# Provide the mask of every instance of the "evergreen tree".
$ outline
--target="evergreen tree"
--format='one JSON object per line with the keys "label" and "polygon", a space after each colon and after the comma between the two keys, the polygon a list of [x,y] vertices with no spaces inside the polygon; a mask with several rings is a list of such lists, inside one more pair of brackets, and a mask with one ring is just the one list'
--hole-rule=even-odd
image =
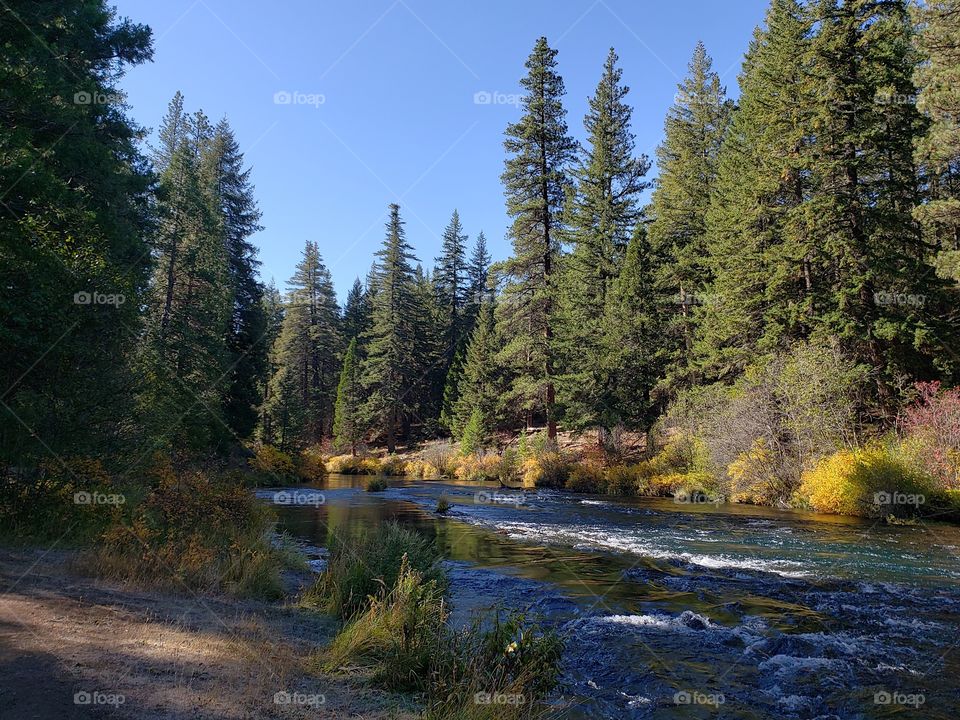
{"label": "evergreen tree", "polygon": [[0,224],[0,342],[4,352],[0,370],[0,466],[30,468],[42,457],[120,453],[128,437],[132,376],[127,358],[140,330],[140,313],[148,277],[152,213],[147,199],[151,176],[137,146],[144,132],[129,118],[118,85],[126,68],[151,59],[151,30],[116,15],[104,1],[66,0],[58,3],[17,3],[0,5],[0,182],[3,220]]}
{"label": "evergreen tree", "polygon": [[808,96],[810,22],[797,0],[774,0],[767,14],[765,29],[756,31],[741,72],[739,105],[723,143],[717,165],[717,175],[707,216],[707,266],[713,279],[705,298],[709,301],[696,308],[698,321],[697,360],[705,377],[728,380],[735,377],[762,352],[771,351],[789,342],[790,336],[801,336],[809,332],[809,319],[814,313],[810,296],[812,242],[802,230],[803,204],[811,192],[805,162],[811,140],[811,100]]}
{"label": "evergreen tree", "polygon": [[461,439],[461,445],[460,450],[462,455],[469,455],[484,449],[488,446],[490,441],[489,432],[484,423],[484,416],[482,412],[479,408],[474,408],[464,429]]}
{"label": "evergreen tree", "polygon": [[321,440],[332,433],[334,403],[340,365],[339,353],[340,345],[339,311],[329,272],[323,263],[316,243],[307,241],[302,259],[289,283],[290,289],[276,351],[277,370],[271,382],[269,411],[272,417],[271,423],[279,444],[283,449],[298,449]]}
{"label": "evergreen tree", "polygon": [[398,204],[391,204],[386,236],[382,247],[378,252],[371,285],[374,289],[372,299],[372,325],[369,335],[363,381],[368,396],[367,410],[373,429],[383,435],[389,452],[395,452],[398,437],[407,432],[415,400],[409,392],[419,377],[416,353],[416,337],[419,329],[416,325],[417,309],[416,286],[411,262],[415,260],[410,246],[406,241]]}
{"label": "evergreen tree", "polygon": [[522,101],[523,113],[521,120],[508,126],[504,146],[508,154],[502,179],[506,197],[507,212],[513,219],[509,232],[513,248],[513,255],[497,267],[506,280],[502,301],[498,306],[498,329],[506,342],[497,360],[510,369],[511,381],[505,402],[524,413],[528,426],[536,412],[544,416],[551,439],[556,435],[553,341],[553,324],[555,289],[555,265],[559,250],[559,233],[562,229],[562,206],[570,182],[567,173],[577,145],[568,134],[561,99],[564,93],[563,80],[556,71],[556,52],[540,37],[526,63],[528,75],[520,81],[525,93]]}
{"label": "evergreen tree", "polygon": [[279,346],[277,342],[282,327],[284,314],[283,299],[272,279],[264,288],[262,300],[263,315],[265,319],[265,329],[262,342],[268,349],[264,373],[259,379],[259,394],[262,403],[258,409],[258,437],[261,442],[272,445],[277,443],[274,431],[270,409],[273,405],[271,391],[271,381],[279,369]]}
{"label": "evergreen tree", "polygon": [[204,162],[208,167],[211,200],[220,217],[228,261],[228,276],[233,298],[233,306],[226,341],[230,362],[225,413],[227,423],[237,437],[246,438],[254,429],[257,419],[257,408],[261,401],[259,383],[266,370],[266,359],[269,346],[264,341],[267,325],[263,304],[263,287],[257,277],[258,267],[257,250],[248,239],[262,228],[259,223],[261,215],[256,203],[249,170],[243,167],[243,155],[227,120],[223,119],[217,124],[208,147],[203,150]]}
{"label": "evergreen tree", "polygon": [[556,352],[562,372],[558,380],[558,401],[564,409],[564,420],[569,427],[580,428],[604,424],[617,414],[613,406],[614,387],[609,386],[609,376],[603,372],[603,326],[607,292],[618,273],[632,231],[641,217],[639,195],[647,185],[643,178],[650,166],[647,158],[634,156],[634,139],[630,130],[631,108],[624,102],[629,89],[621,83],[622,72],[617,66],[617,54],[611,49],[605,63],[603,73],[584,120],[589,148],[584,148],[574,174],[577,183],[566,213],[568,229],[566,237],[573,247],[572,253],[563,259],[559,297]]}
{"label": "evergreen tree", "polygon": [[370,328],[371,312],[370,301],[368,293],[357,277],[348,294],[344,307],[342,327],[344,340],[356,339],[361,340]]}
{"label": "evergreen tree", "polygon": [[439,419],[441,428],[450,431],[455,420],[456,404],[459,397],[460,386],[463,375],[463,367],[465,359],[465,347],[458,347],[445,379],[443,390],[441,410]]}
{"label": "evergreen tree", "polygon": [[148,304],[147,332],[140,353],[140,366],[148,380],[139,398],[143,418],[155,443],[183,444],[200,449],[223,443],[230,434],[222,413],[228,384],[229,352],[226,344],[233,301],[221,220],[204,189],[201,162],[202,149],[210,139],[209,125],[201,112],[189,117],[183,111],[182,97],[178,94],[171,103],[161,131],[161,147],[156,160],[164,169],[160,177],[157,206],[158,215],[157,254],[152,298]]}
{"label": "evergreen tree", "polygon": [[[805,209],[805,237],[816,238],[811,276],[812,339],[838,338],[851,357],[876,369],[878,397],[883,405],[891,398],[891,389],[899,376],[930,377],[936,374],[934,363],[950,360],[941,350],[950,345],[955,314],[943,300],[943,287],[925,262],[927,253],[911,213],[918,200],[912,154],[922,123],[914,103],[899,100],[915,95],[912,76],[916,60],[912,50],[906,3],[822,0],[814,7],[814,20],[819,30],[811,42],[812,132],[815,138],[808,156],[811,190]],[[887,299],[899,294],[926,298],[922,306]]]}
{"label": "evergreen tree", "polygon": [[657,150],[658,175],[649,210],[651,221],[649,236],[654,259],[658,267],[657,290],[667,317],[664,327],[668,361],[666,387],[673,387],[685,378],[694,338],[694,304],[703,298],[705,287],[710,279],[706,259],[706,214],[715,179],[718,152],[729,120],[730,104],[703,44],[698,42],[689,66],[688,76],[679,85],[674,103],[668,112],[664,128],[664,140]]}
{"label": "evergreen tree", "polygon": [[492,260],[487,248],[485,235],[481,230],[477,236],[468,264],[470,311],[473,321],[475,321],[482,301],[485,297],[492,299],[493,292],[488,287],[487,281]]}
{"label": "evergreen tree", "polygon": [[652,396],[652,391],[662,373],[665,356],[662,340],[660,304],[655,292],[655,278],[651,250],[644,225],[638,223],[630,240],[620,274],[613,283],[607,297],[607,303],[602,332],[603,343],[600,372],[610,390],[609,398],[600,417],[602,425],[609,428],[619,424],[648,431],[657,415],[658,405]]}
{"label": "evergreen tree", "polygon": [[914,79],[918,90],[917,107],[930,121],[929,128],[923,137],[918,138],[915,159],[920,168],[925,193],[924,202],[915,209],[914,215],[923,224],[926,243],[933,248],[939,273],[960,283],[960,2],[956,0],[929,0],[911,6],[918,27],[915,42],[924,62],[916,68]]}
{"label": "evergreen tree", "polygon": [[487,301],[482,306],[466,352],[458,394],[450,424],[450,430],[455,437],[460,437],[474,412],[479,412],[482,416],[482,426],[491,430],[497,425],[498,408],[502,395],[502,389],[496,364],[496,358],[498,349],[494,327],[494,315],[492,303]]}
{"label": "evergreen tree", "polygon": [[354,336],[350,341],[344,359],[337,391],[333,428],[335,445],[340,448],[349,448],[352,455],[356,455],[358,443],[363,439],[362,407],[363,399],[363,391],[360,379],[360,361],[357,345],[357,340]]}
{"label": "evergreen tree", "polygon": [[439,305],[437,288],[433,279],[418,265],[414,271],[412,320],[412,326],[415,330],[414,341],[414,353],[418,366],[414,381],[408,389],[410,400],[410,418],[417,421],[417,437],[421,439],[435,437],[439,430],[439,420],[442,410],[444,384],[448,369],[448,356],[446,349],[449,316],[447,310]]}
{"label": "evergreen tree", "polygon": [[458,212],[454,210],[451,219],[442,236],[442,251],[436,262],[434,281],[438,307],[443,316],[443,332],[444,356],[446,364],[444,370],[448,369],[464,334],[469,329],[467,325],[466,310],[470,297],[471,288],[466,253],[466,245],[468,237],[463,231]]}

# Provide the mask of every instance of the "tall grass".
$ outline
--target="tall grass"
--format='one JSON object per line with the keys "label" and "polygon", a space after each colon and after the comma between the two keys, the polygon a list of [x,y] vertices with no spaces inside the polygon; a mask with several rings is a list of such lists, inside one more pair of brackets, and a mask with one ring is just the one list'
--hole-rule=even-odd
{"label": "tall grass", "polygon": [[385,589],[392,589],[396,584],[404,556],[409,567],[417,572],[425,582],[433,581],[442,589],[446,589],[447,581],[440,562],[440,555],[435,545],[420,534],[394,523],[385,523],[373,532],[364,532],[353,538],[335,537],[331,543],[328,565],[315,584],[304,594],[304,603],[314,605],[345,620],[367,609],[371,600]]}
{"label": "tall grass", "polygon": [[[563,645],[556,632],[543,630],[516,614],[476,620],[470,627],[457,631],[448,626],[449,608],[446,596],[447,582],[436,562],[435,549],[416,533],[390,524],[350,545],[339,544],[331,553],[331,562],[315,590],[316,598],[325,599],[329,608],[348,619],[332,644],[315,658],[324,672],[363,671],[375,684],[391,690],[420,692],[425,704],[424,717],[430,720],[542,718],[546,716],[545,696],[555,687]],[[358,604],[357,598],[372,586],[377,589]]]}

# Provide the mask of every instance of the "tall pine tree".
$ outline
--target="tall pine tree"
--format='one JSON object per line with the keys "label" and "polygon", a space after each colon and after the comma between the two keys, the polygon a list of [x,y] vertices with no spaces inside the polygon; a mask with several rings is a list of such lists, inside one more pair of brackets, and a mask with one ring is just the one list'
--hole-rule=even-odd
{"label": "tall pine tree", "polygon": [[558,400],[564,411],[564,420],[569,427],[608,426],[618,416],[610,376],[602,370],[605,351],[603,337],[607,293],[619,272],[631,233],[641,217],[639,196],[648,184],[643,180],[650,163],[645,157],[634,155],[634,138],[630,128],[632,109],[624,102],[629,89],[622,84],[616,53],[611,49],[584,122],[588,135],[588,147],[583,148],[575,171],[576,187],[568,206],[565,238],[572,244],[572,252],[563,259],[558,298],[556,350],[561,371],[558,381]]}
{"label": "tall pine tree", "polygon": [[526,63],[528,75],[520,81],[524,91],[522,120],[507,127],[504,147],[508,154],[502,180],[505,189],[507,212],[513,219],[509,232],[513,248],[513,255],[497,267],[506,280],[502,302],[498,304],[497,328],[506,341],[497,360],[509,368],[511,380],[506,402],[523,413],[527,425],[538,413],[546,421],[549,438],[556,436],[555,388],[553,348],[556,262],[558,257],[564,198],[570,183],[568,173],[577,145],[568,134],[562,102],[564,83],[556,68],[556,52],[540,37]]}

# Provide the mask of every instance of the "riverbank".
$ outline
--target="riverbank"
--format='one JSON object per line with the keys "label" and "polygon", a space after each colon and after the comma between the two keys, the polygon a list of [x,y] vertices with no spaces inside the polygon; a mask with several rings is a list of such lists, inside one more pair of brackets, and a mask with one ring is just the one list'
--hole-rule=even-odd
{"label": "riverbank", "polygon": [[[365,687],[360,677],[326,675],[307,670],[308,656],[335,636],[336,624],[333,618],[299,609],[285,601],[269,602],[216,595],[154,591],[78,575],[71,568],[75,555],[68,551],[14,550],[0,550],[0,699],[3,718],[107,718],[147,720],[283,718],[415,718],[396,709],[405,705],[403,698]],[[287,591],[294,594],[303,580],[287,575]]]}

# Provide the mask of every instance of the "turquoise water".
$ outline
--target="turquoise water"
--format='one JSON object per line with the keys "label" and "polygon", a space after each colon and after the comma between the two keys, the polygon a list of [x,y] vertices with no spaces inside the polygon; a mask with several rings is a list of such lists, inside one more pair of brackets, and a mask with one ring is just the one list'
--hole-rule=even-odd
{"label": "turquoise water", "polygon": [[[899,527],[853,519],[739,506],[676,503],[670,500],[596,497],[549,491],[522,492],[468,484],[394,479],[385,493],[365,493],[366,478],[335,476],[313,489],[292,489],[277,507],[283,528],[321,554],[333,534],[350,534],[393,518],[435,538],[450,567],[456,622],[498,604],[538,613],[567,637],[563,679],[556,701],[563,715],[573,718],[816,718],[960,718],[960,538],[960,527],[931,523]],[[444,518],[433,513],[441,493],[453,504]],[[268,502],[277,498],[273,489],[257,493]]]}

